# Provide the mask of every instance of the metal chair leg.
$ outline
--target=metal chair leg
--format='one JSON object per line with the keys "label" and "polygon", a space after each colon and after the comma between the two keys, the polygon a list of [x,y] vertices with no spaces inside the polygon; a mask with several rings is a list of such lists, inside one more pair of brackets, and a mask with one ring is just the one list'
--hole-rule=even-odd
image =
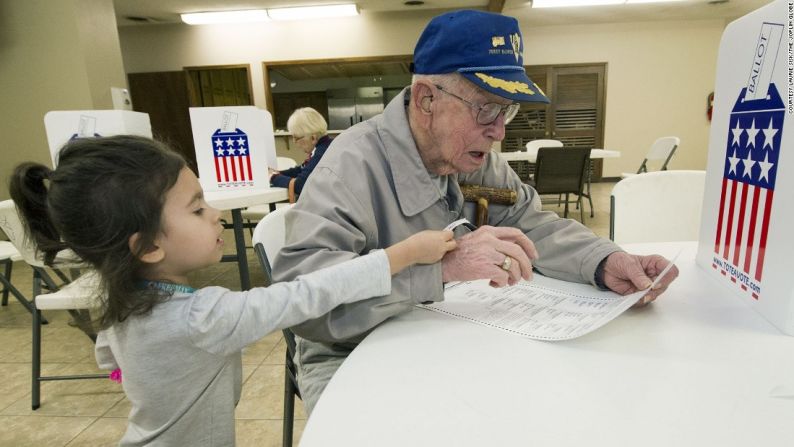
{"label": "metal chair leg", "polygon": [[591,179],[592,169],[588,172],[587,187],[587,194],[586,196],[589,202],[590,207],[591,211],[590,216],[592,218],[594,218],[594,211],[592,198],[591,189]]}
{"label": "metal chair leg", "polygon": [[565,197],[564,214],[564,218],[567,218],[568,214],[569,206],[569,194],[567,193],[565,193]]}
{"label": "metal chair leg", "polygon": [[41,349],[41,314],[38,309],[34,309],[32,321],[32,358],[31,362],[32,368],[31,387],[31,407],[33,411],[40,407],[40,403]]}
{"label": "metal chair leg", "polygon": [[[13,262],[9,259],[4,262],[6,265],[4,275],[4,280],[5,278],[10,285],[11,274],[12,272],[12,266]],[[4,286],[3,290],[2,301],[2,306],[7,306],[8,302],[8,297],[10,290],[10,286],[6,285],[6,281],[3,281]]]}
{"label": "metal chair leg", "polygon": [[[31,304],[33,309],[31,311],[35,310],[35,297],[41,294],[41,285],[43,279],[49,291],[53,291],[59,289],[54,284],[52,280],[43,269],[37,267],[33,267],[33,299]],[[39,318],[41,324],[48,324],[48,321],[40,313]]]}
{"label": "metal chair leg", "polygon": [[294,416],[294,411],[295,393],[294,386],[291,379],[289,370],[285,367],[284,397],[283,414],[283,426],[282,447],[291,447],[293,440]]}

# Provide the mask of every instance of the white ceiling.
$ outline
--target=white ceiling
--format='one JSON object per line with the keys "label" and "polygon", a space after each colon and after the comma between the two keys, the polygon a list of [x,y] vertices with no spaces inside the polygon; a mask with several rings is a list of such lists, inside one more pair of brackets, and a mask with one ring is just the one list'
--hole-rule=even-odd
{"label": "white ceiling", "polygon": [[[528,0],[505,0],[503,13],[519,18],[522,22],[531,26],[648,21],[706,19],[720,19],[733,20],[768,3],[772,0],[687,0],[671,3],[658,3],[627,5],[570,8],[532,9]],[[215,0],[114,0],[119,26],[158,23],[179,23],[179,13],[224,10],[269,8],[344,3],[350,0],[233,0],[229,1]],[[429,9],[486,8],[490,0],[426,0],[423,6],[405,6],[403,0],[355,0],[362,14],[387,12],[392,13]],[[139,23],[128,20],[128,16],[147,18],[149,22]]]}

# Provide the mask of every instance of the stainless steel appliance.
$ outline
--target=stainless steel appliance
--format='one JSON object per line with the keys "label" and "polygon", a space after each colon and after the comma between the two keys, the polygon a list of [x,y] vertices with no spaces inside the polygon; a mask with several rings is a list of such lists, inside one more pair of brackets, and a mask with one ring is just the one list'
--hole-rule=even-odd
{"label": "stainless steel appliance", "polygon": [[360,87],[358,88],[336,89],[326,91],[328,105],[329,129],[334,130],[339,130],[346,129],[354,124],[361,122],[381,113],[384,109],[383,94],[383,87]]}

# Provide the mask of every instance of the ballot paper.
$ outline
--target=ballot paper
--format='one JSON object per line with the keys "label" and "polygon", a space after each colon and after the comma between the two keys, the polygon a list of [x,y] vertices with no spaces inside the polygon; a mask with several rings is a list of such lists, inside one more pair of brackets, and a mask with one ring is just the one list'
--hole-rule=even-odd
{"label": "ballot paper", "polygon": [[[600,291],[587,284],[573,283],[554,279],[535,274],[532,281],[522,281],[513,286],[498,288],[489,286],[488,280],[461,282],[446,288],[444,301],[417,306],[533,339],[552,341],[573,339],[593,331],[614,319],[641,299],[651,288],[624,296],[608,291]],[[656,279],[651,287],[660,281],[673,265],[675,257]]]}

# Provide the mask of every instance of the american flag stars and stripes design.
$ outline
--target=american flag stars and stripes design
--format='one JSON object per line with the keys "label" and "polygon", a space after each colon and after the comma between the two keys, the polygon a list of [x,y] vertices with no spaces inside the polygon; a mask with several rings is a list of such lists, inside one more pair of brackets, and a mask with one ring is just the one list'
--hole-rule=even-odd
{"label": "american flag stars and stripes design", "polygon": [[773,202],[778,160],[781,148],[782,128],[785,113],[783,103],[775,87],[772,83],[766,99],[743,101],[745,89],[741,92],[730,116],[730,127],[727,140],[721,189],[712,267],[718,270],[755,299],[759,300],[767,239]]}
{"label": "american flag stars and stripes design", "polygon": [[233,132],[221,132],[221,129],[216,130],[212,136],[212,143],[216,179],[218,186],[234,186],[253,185],[253,178],[251,166],[250,149],[247,134],[238,128]]}

